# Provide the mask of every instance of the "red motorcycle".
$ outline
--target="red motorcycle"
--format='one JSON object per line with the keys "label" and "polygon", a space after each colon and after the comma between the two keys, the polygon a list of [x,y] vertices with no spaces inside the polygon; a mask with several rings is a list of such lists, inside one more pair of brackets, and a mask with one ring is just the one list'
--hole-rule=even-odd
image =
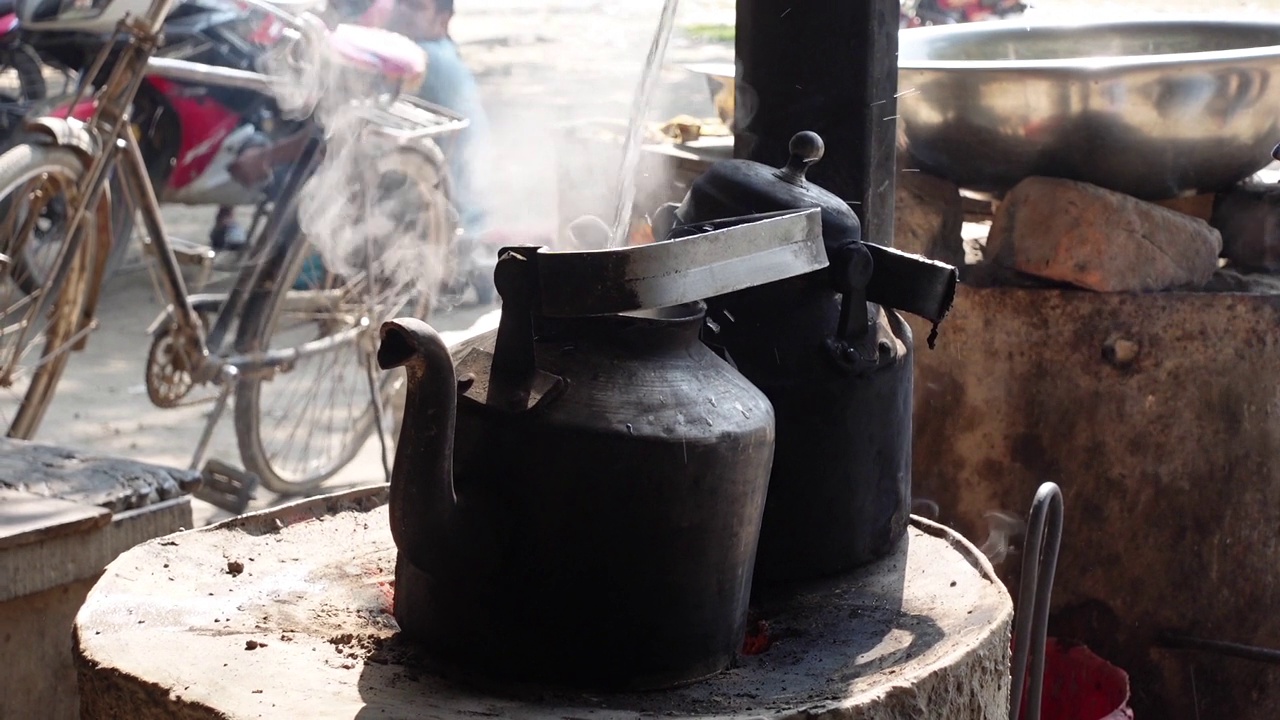
{"label": "red motorcycle", "polygon": [[1022,14],[1030,7],[1019,0],[902,0],[900,16],[900,27],[904,28],[963,23],[999,19]]}

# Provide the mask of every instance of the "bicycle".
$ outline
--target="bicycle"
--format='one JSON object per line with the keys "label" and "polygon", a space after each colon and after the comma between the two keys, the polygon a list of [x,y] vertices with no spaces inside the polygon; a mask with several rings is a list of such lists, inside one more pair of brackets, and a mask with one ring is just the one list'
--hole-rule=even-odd
{"label": "bicycle", "polygon": [[[156,324],[148,356],[147,393],[159,407],[176,407],[196,386],[212,384],[218,392],[191,463],[216,490],[210,498],[235,513],[242,512],[257,481],[279,494],[300,494],[314,489],[348,463],[376,430],[382,445],[383,472],[390,474],[389,436],[384,406],[402,386],[403,378],[378,372],[373,357],[380,320],[399,315],[428,316],[434,288],[397,268],[407,252],[424,252],[446,265],[457,229],[443,156],[435,141],[467,126],[467,120],[397,92],[349,102],[356,134],[377,146],[376,157],[353,186],[352,205],[378,217],[414,218],[420,231],[364,240],[364,245],[326,256],[322,276],[299,282],[303,267],[318,247],[302,231],[298,209],[304,185],[313,178],[327,152],[323,128],[311,113],[305,147],[250,241],[247,258],[228,293],[188,294],[175,246],[165,232],[153,186],[128,114],[144,72],[270,93],[278,89],[272,78],[260,73],[153,57],[162,23],[175,0],[153,0],[145,14],[120,20],[116,40],[104,47],[87,77],[97,77],[110,54],[115,62],[97,92],[98,105],[87,124],[56,117],[40,118],[28,126],[41,139],[16,146],[0,157],[0,198],[25,198],[25,202],[9,202],[2,227],[18,229],[0,243],[0,389],[18,401],[10,417],[0,413],[11,438],[32,438],[72,352],[83,348],[92,329],[107,259],[112,247],[112,206],[108,178],[118,176],[130,210],[141,216],[142,241],[153,257],[159,287],[170,307]],[[56,197],[66,204],[59,243],[41,284],[33,289],[23,257],[42,207]],[[328,30],[311,14],[294,15],[259,0],[249,4],[280,19],[291,57],[315,58]],[[244,470],[203,456],[234,391],[234,424]],[[23,372],[16,366],[39,348],[34,367]],[[283,418],[301,415],[291,431],[280,433]],[[344,361],[349,374],[339,378],[327,375]],[[304,428],[309,434],[300,448],[294,446]]]}

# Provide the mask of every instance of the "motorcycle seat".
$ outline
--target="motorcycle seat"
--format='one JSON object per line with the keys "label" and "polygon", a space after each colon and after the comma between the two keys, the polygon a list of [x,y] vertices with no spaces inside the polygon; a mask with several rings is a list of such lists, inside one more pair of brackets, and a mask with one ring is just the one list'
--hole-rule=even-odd
{"label": "motorcycle seat", "polygon": [[[326,0],[263,0],[271,5],[291,13],[297,14],[306,11],[316,11],[324,7]],[[6,0],[0,0],[1,3]]]}
{"label": "motorcycle seat", "polygon": [[427,57],[425,51],[407,37],[381,29],[349,24],[338,24],[329,36],[330,48],[340,60],[393,79],[407,79],[423,76],[427,70]]}

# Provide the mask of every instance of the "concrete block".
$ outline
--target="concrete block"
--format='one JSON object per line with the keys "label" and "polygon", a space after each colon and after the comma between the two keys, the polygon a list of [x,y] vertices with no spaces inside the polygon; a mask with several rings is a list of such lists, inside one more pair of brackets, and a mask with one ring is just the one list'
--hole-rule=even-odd
{"label": "concrete block", "polygon": [[[991,720],[1008,717],[1011,600],[978,550],[948,529],[916,518],[891,556],[847,575],[814,584],[760,606],[770,643],[732,669],[703,681],[663,692],[599,694],[514,686],[458,683],[435,675],[391,620],[397,552],[390,535],[385,485],[309,499],[137,546],[113,562],[86,600],[76,622],[75,641],[83,718],[344,718],[393,717],[629,720],[636,717],[885,720],[910,717]],[[228,561],[243,563],[243,573],[228,574]]]}
{"label": "concrete block", "polygon": [[43,718],[66,720],[79,717],[79,700],[72,658],[71,632],[75,615],[103,568],[122,552],[143,541],[192,525],[190,498],[186,493],[198,480],[196,473],[0,438],[0,653],[11,660],[0,682],[0,718]]}
{"label": "concrete block", "polygon": [[[1065,495],[1065,524],[1052,601],[1050,634],[1080,642],[1131,675],[1134,717],[1167,720],[1274,720],[1280,707],[1280,674],[1274,665],[1206,652],[1160,648],[1157,639],[1163,631],[1253,646],[1280,648],[1280,541],[1280,466],[1274,455],[1280,428],[1280,340],[1268,330],[1280,324],[1280,293],[1232,292],[1097,293],[1075,290],[961,287],[935,350],[916,354],[913,495],[940,507],[939,520],[977,542],[989,536],[991,512],[1023,516],[1040,483],[1055,480]],[[1010,555],[996,570],[1015,587],[1021,555]],[[917,338],[929,323],[912,319]]]}

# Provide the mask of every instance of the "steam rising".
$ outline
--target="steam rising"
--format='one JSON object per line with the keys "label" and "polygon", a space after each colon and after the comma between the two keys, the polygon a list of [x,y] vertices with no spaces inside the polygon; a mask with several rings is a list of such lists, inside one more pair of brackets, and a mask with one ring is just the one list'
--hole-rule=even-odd
{"label": "steam rising", "polygon": [[979,549],[989,560],[994,565],[999,565],[1005,561],[1009,555],[1015,552],[1015,544],[1022,538],[1026,531],[1026,522],[1018,516],[1007,512],[996,510],[984,512],[984,517],[988,525],[988,537]]}
{"label": "steam rising", "polygon": [[620,179],[613,220],[612,246],[625,246],[630,229],[635,192],[635,182],[640,158],[641,144],[650,104],[654,94],[674,26],[679,0],[665,0],[655,34],[647,56],[629,120],[629,126],[619,170]]}
{"label": "steam rising", "polygon": [[[478,75],[488,115],[494,162],[478,164],[488,178],[473,177],[487,197],[492,226],[525,241],[564,247],[555,239],[568,240],[566,223],[589,213],[613,220],[627,118],[661,3],[620,0],[587,8],[568,0],[537,3],[520,1],[489,8],[461,4],[452,25],[466,61]],[[429,229],[453,220],[411,211],[412,192],[393,198],[374,194],[375,160],[389,155],[388,142],[360,131],[364,124],[355,101],[382,90],[375,78],[337,66],[320,48],[299,46],[272,54],[262,69],[277,79],[279,102],[300,116],[315,108],[325,127],[328,146],[325,162],[303,192],[300,223],[332,271],[344,272],[368,258],[370,247],[384,250],[377,263],[398,282],[432,291],[449,269],[443,249],[424,241]],[[685,113],[709,117],[715,114],[702,77],[677,69],[682,58],[695,62],[732,58],[732,47],[692,47],[676,38],[649,120]],[[733,0],[682,0],[681,23],[732,23]],[[651,213],[654,198],[644,197],[636,210]],[[671,97],[672,82],[683,83],[678,100]],[[644,172],[654,172],[654,164],[644,161]],[[452,237],[453,227],[440,233]]]}
{"label": "steam rising", "polygon": [[[574,247],[567,224],[591,214],[611,225],[616,219],[628,118],[637,108],[636,91],[665,6],[659,0],[614,0],[592,3],[581,0],[504,0],[500,11],[459,3],[454,25],[466,59],[480,77],[491,122],[493,147],[499,156],[492,177],[494,225],[556,236],[567,247]],[[644,120],[663,121],[681,115],[711,118],[715,113],[705,77],[680,68],[683,62],[717,62],[732,59],[732,45],[692,39],[680,28],[732,24],[734,0],[681,0],[666,58]],[[641,154],[638,183],[624,183],[637,190],[635,214],[650,214],[662,200],[647,192],[663,182],[658,172],[674,169],[672,162],[656,162],[649,152]],[[592,234],[593,242],[582,249],[607,247]]]}
{"label": "steam rising", "polygon": [[[1024,539],[1027,527],[1026,521],[1017,515],[1001,510],[989,510],[983,513],[988,534],[979,549],[995,567],[1005,562],[1010,556],[1018,553],[1018,548]],[[943,522],[941,510],[937,502],[924,498],[913,498],[911,507],[914,514],[936,522]]]}
{"label": "steam rising", "polygon": [[[402,297],[410,290],[435,296],[448,270],[449,247],[457,223],[442,191],[446,181],[440,148],[424,140],[405,142],[378,129],[379,107],[395,97],[396,87],[381,75],[341,61],[323,45],[281,43],[264,60],[263,70],[277,82],[276,95],[283,109],[300,117],[313,112],[324,130],[324,159],[300,192],[298,214],[300,227],[330,272],[348,278],[371,277],[378,297]],[[388,33],[388,41],[406,43],[421,53],[408,39]]]}

